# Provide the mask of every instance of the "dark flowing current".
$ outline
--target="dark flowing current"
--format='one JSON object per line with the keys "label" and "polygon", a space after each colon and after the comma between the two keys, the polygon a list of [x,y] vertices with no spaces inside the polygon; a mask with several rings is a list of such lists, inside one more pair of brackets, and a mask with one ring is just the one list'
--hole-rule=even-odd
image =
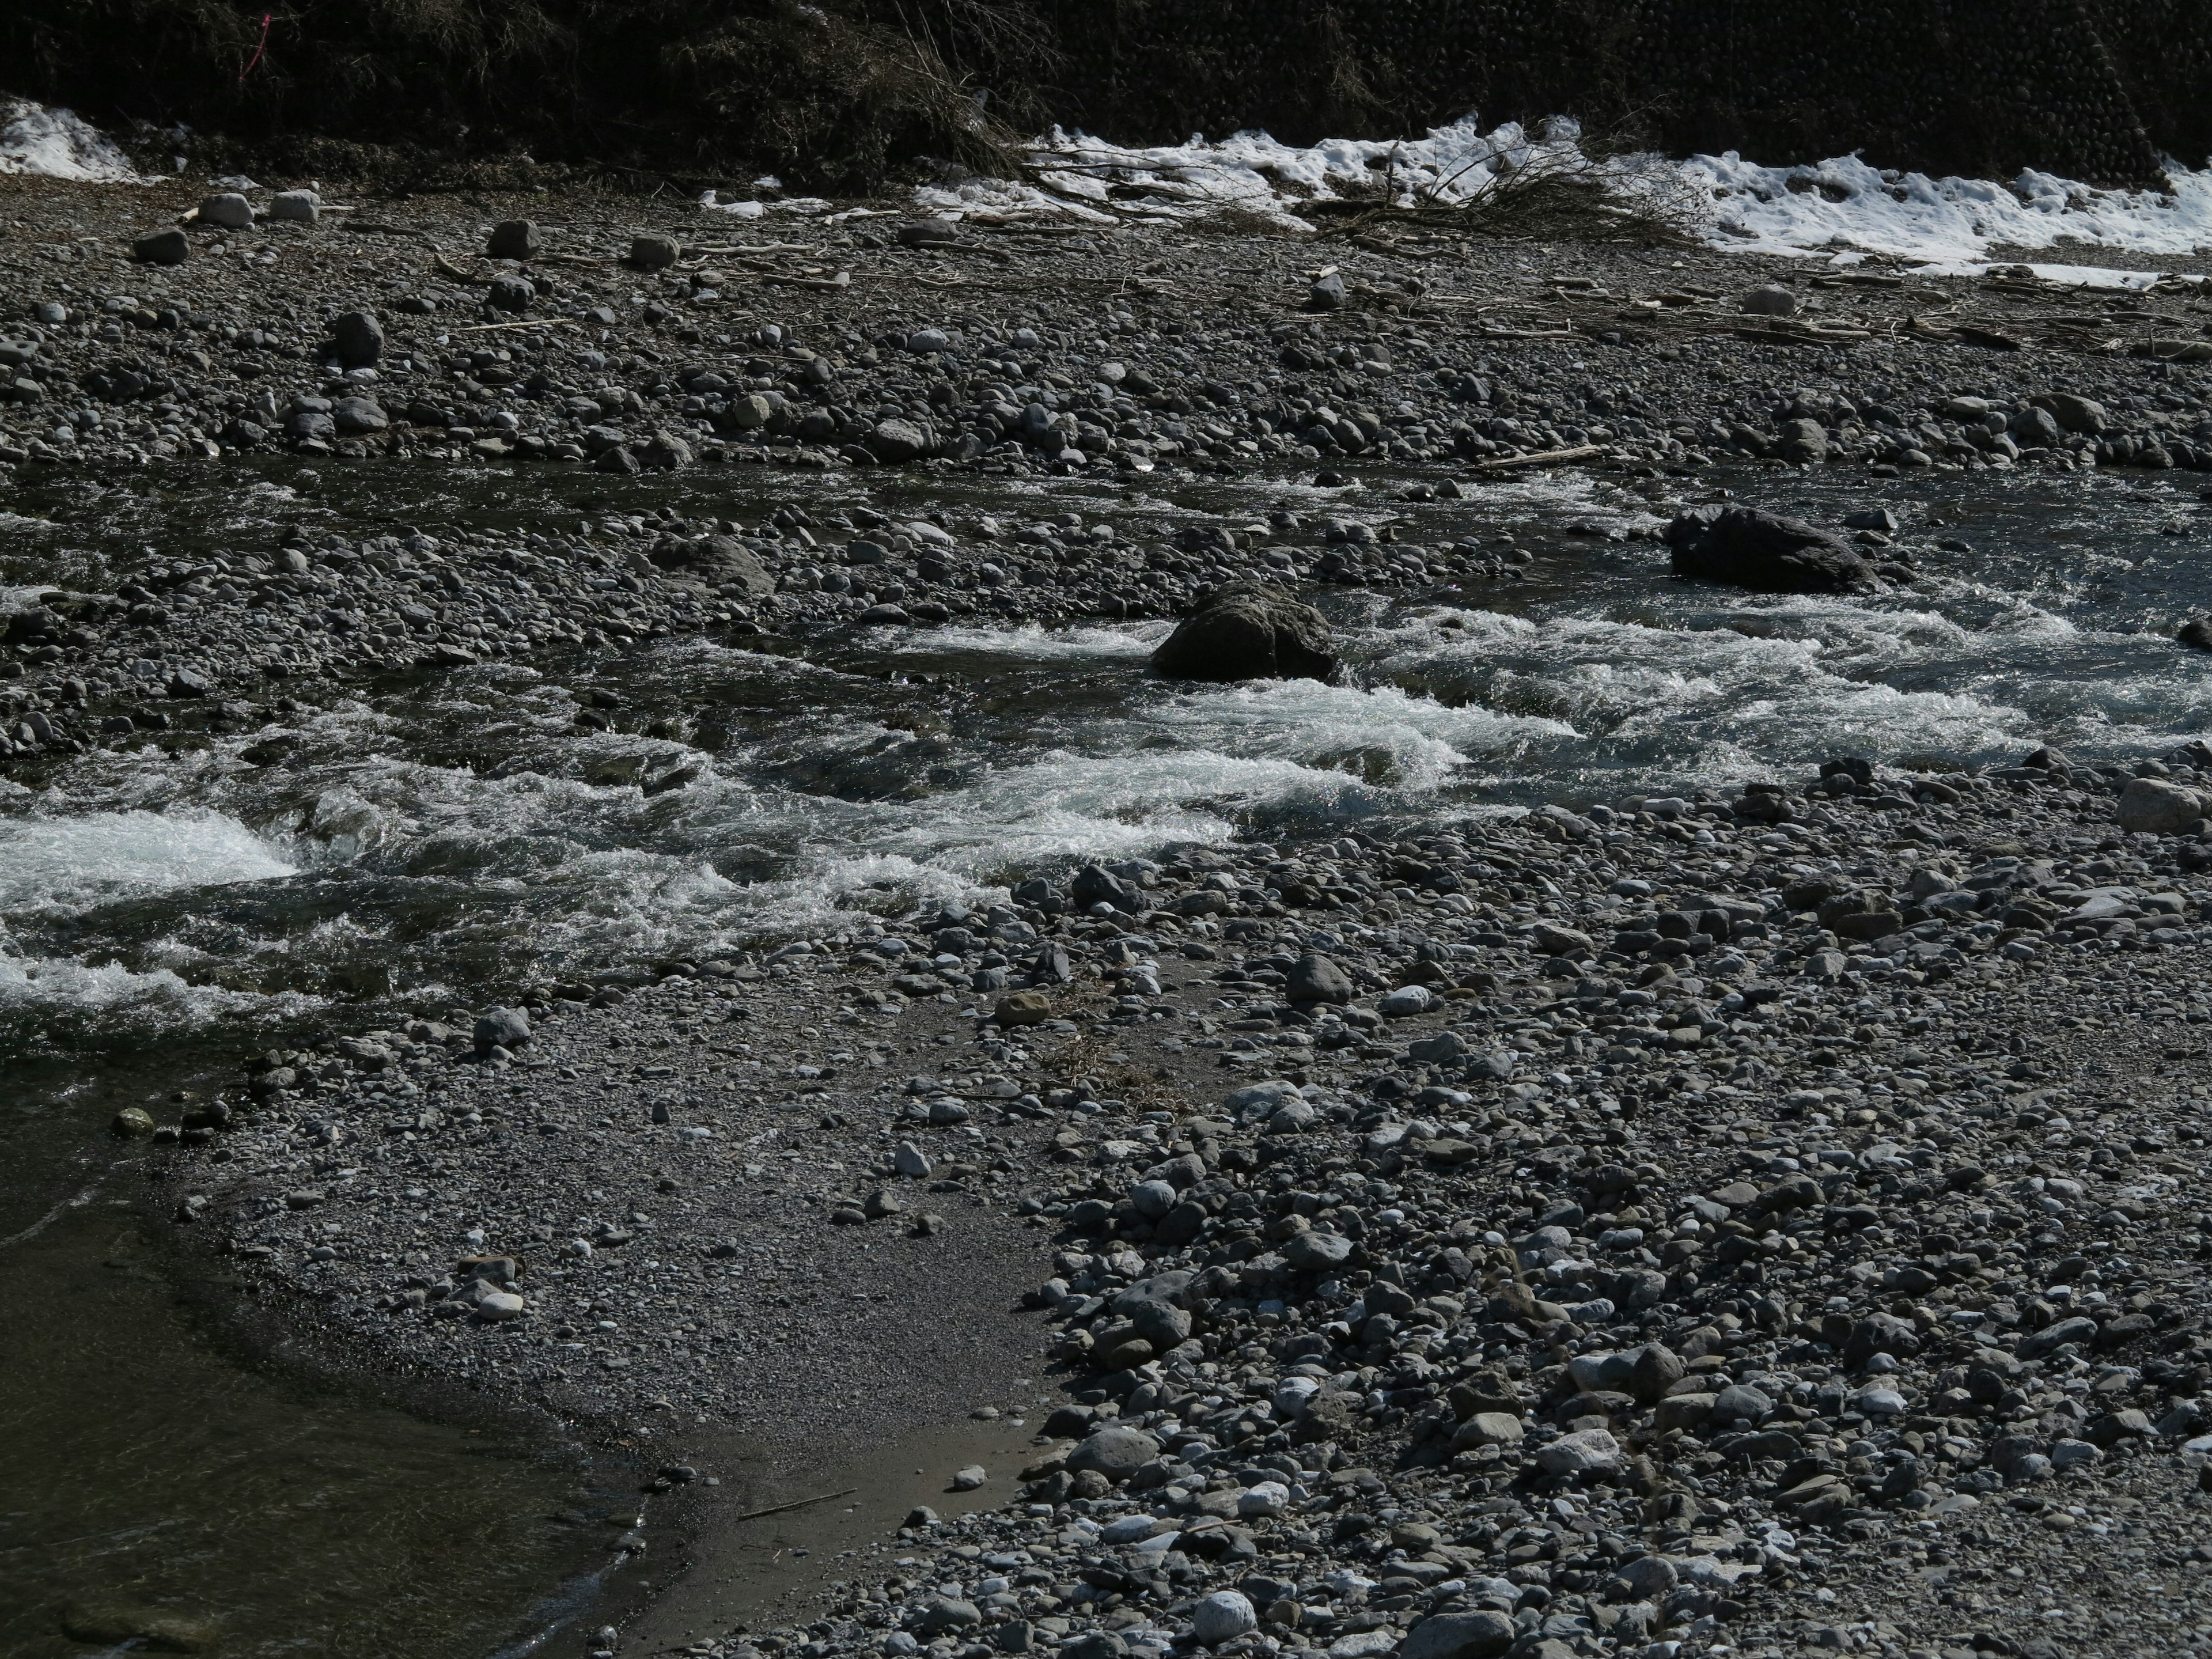
{"label": "dark flowing current", "polygon": [[[1474,818],[1545,799],[1584,802],[1806,769],[1833,753],[1998,762],[2047,742],[2084,759],[2161,754],[2212,726],[2212,661],[2171,642],[2176,623],[2212,609],[2207,507],[2181,477],[1956,475],[1887,483],[1718,474],[1698,484],[1827,524],[1870,504],[1891,507],[1928,580],[1879,599],[1760,598],[1672,581],[1645,497],[1575,474],[1490,487],[1468,500],[1420,503],[1276,481],[1003,483],[739,471],[635,482],[489,471],[268,466],[24,485],[0,513],[0,588],[112,590],[152,556],[269,549],[290,526],[363,538],[404,527],[579,527],[660,507],[755,520],[784,501],[1027,519],[1072,509],[1145,541],[1200,513],[1395,523],[1407,542],[1510,541],[1534,556],[1517,580],[1320,592],[1350,662],[1347,681],[1178,689],[1143,673],[1165,623],[880,629],[789,641],[685,641],[316,690],[284,763],[246,765],[247,734],[174,757],[152,746],[81,757],[41,793],[0,783],[0,1650],[33,1659],[112,1650],[154,1620],[241,1656],[511,1654],[591,1613],[617,1535],[637,1513],[634,1471],[556,1436],[341,1380],[332,1357],[229,1319],[219,1267],[178,1248],[169,1205],[104,1126],[122,1105],[168,1103],[276,1041],[480,1004],[523,982],[833,931],[839,911],[974,893],[1041,864],[1141,856],[1169,842]],[[618,700],[613,730],[587,731],[573,716],[594,690]],[[684,788],[642,793],[674,761],[697,771]]]}

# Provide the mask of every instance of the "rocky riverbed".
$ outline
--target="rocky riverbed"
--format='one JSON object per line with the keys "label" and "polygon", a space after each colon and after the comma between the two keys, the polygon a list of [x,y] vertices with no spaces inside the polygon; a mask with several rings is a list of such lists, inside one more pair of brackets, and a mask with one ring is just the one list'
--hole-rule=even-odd
{"label": "rocky riverbed", "polygon": [[[2203,1655],[2212,1342],[2197,1287],[2212,750],[2109,738],[2116,725],[2192,729],[2180,623],[2201,597],[2139,544],[2191,536],[2205,386],[2188,362],[2082,349],[2085,298],[2006,273],[1974,284],[1870,268],[1851,281],[1686,248],[1359,239],[1331,248],[1152,226],[1108,234],[546,200],[307,203],[252,223],[183,185],[122,194],[4,180],[9,229],[5,787],[67,875],[72,812],[107,841],[180,825],[185,851],[130,854],[207,915],[142,924],[131,981],[256,1024],[255,1059],[113,1123],[167,1231],[237,1276],[238,1300],[376,1375],[432,1378],[635,1451],[687,1516],[682,1540],[624,1525],[620,1549],[705,1563],[757,1507],[757,1481],[979,1421],[1026,1431],[1019,1455],[928,1471],[958,1499],[884,1522],[765,1615],[714,1621],[704,1583],[665,1574],[638,1627],[704,1655],[1307,1653],[1338,1659],[1753,1653]],[[2080,642],[2013,717],[1928,667],[1822,683],[1868,740],[1771,756],[1732,731],[1662,785],[1608,786],[1682,702],[1618,718],[1587,687],[1722,637],[1768,661],[1864,623],[1940,641],[1965,663],[2020,637]],[[1030,817],[973,793],[1072,785],[959,743],[1129,726],[1090,766],[1136,771],[1198,710],[1230,731],[1299,730],[1298,765],[1345,784],[1332,813],[1218,805],[1281,755],[1196,749],[1207,779]],[[1544,617],[1552,636],[1597,629],[1573,703],[1449,653],[1528,651],[1530,593],[1635,589],[1633,618]],[[1407,723],[1388,754],[1335,703],[1189,702],[1136,720],[1103,682],[1151,662],[1200,687],[1262,672]],[[850,866],[808,889],[708,811],[764,816],[767,777],[835,809],[799,823]],[[7,982],[33,1011],[97,924],[29,878],[1,884],[50,957]],[[635,905],[629,866],[712,845],[686,892],[766,895],[732,925]],[[2047,562],[1990,563],[1955,531],[2010,541],[2008,517],[2143,525],[2123,560],[2082,528]],[[1502,729],[1518,747],[1513,800],[1399,789],[1409,771],[1460,769]],[[914,822],[863,815],[963,790],[959,835],[1007,847],[940,868]],[[849,717],[884,725],[825,758],[795,745]],[[1640,596],[1659,585],[1721,596],[1709,623]],[[177,265],[132,248],[194,207]],[[2159,289],[2142,337],[2186,325],[2186,296]],[[1771,720],[1766,684],[1699,718]],[[76,545],[70,491],[107,515]],[[2012,741],[2068,722],[2087,745]]]}

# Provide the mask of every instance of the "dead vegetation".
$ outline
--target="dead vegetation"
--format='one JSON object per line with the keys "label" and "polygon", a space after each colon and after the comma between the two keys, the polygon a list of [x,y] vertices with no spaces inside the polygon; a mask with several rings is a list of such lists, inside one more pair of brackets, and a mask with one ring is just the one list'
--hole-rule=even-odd
{"label": "dead vegetation", "polygon": [[0,12],[0,61],[10,64],[9,88],[137,124],[142,148],[164,158],[188,142],[202,163],[220,159],[398,183],[528,186],[540,166],[720,179],[763,169],[816,191],[858,191],[939,159],[981,169],[1005,167],[1009,130],[1047,118],[1040,88],[1056,69],[1050,33],[1027,0],[276,0],[264,46],[260,11],[208,0],[21,0]]}
{"label": "dead vegetation", "polygon": [[1474,155],[1456,171],[1412,190],[1403,186],[1388,167],[1367,198],[1304,204],[1301,213],[1326,212],[1330,234],[1361,240],[1389,239],[1398,229],[1496,239],[1691,246],[1711,221],[1710,205],[1678,169],[1661,164],[1641,142],[1653,123],[1649,110],[1637,110],[1569,143],[1540,144],[1521,153],[1500,148]]}

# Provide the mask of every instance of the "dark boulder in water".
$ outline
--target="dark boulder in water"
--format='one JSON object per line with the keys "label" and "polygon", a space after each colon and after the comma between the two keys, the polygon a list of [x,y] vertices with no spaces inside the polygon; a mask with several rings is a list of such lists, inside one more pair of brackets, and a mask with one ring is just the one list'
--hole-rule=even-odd
{"label": "dark boulder in water", "polygon": [[1765,592],[1864,592],[1878,586],[1872,566],[1855,550],[1835,535],[1800,520],[1738,506],[1707,505],[1680,512],[1665,531],[1665,539],[1672,549],[1674,574],[1686,578],[1717,582]]}
{"label": "dark boulder in water", "polygon": [[1152,672],[1164,678],[1208,681],[1301,678],[1328,679],[1339,665],[1328,623],[1318,611],[1271,587],[1255,583],[1228,585],[1212,594],[1195,614],[1183,619],[1150,659]]}

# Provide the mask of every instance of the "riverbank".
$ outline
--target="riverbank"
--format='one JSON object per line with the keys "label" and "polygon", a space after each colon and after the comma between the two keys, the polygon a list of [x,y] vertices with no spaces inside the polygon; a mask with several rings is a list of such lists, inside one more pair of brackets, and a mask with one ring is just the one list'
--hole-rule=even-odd
{"label": "riverbank", "polygon": [[[316,1295],[410,1367],[432,1366],[685,1443],[685,1421],[840,1410],[832,1374],[898,1413],[878,1365],[901,1323],[861,1299],[907,1301],[957,1340],[996,1328],[958,1293],[968,1250],[1053,1318],[1061,1405],[965,1398],[1044,1419],[1027,1468],[984,1470],[1005,1506],[876,1546],[937,1564],[858,1566],[805,1625],[741,1632],[732,1645],[872,1651],[894,1632],[1048,1645],[1097,1629],[1166,1646],[1251,1604],[1249,1645],[1381,1650],[1412,1626],[1611,1651],[1665,1638],[1757,1652],[1814,1626],[1934,1651],[1986,1636],[2027,1652],[2172,1650],[2203,1614],[2188,1589],[2203,1340],[2191,1197],[2203,1157],[2198,842],[2116,832],[2112,779],[2039,767],[1944,775],[1544,814],[1400,842],[1195,850],[975,914],[889,916],[769,959],[678,964],[653,984],[542,999],[511,1056],[430,1029],[342,1045],[220,1140],[230,1167],[179,1167],[211,1200],[193,1212],[258,1272]],[[1001,1337],[1026,1373],[1046,1337],[1035,1312]],[[474,1168],[497,1189],[456,1206]]]}

